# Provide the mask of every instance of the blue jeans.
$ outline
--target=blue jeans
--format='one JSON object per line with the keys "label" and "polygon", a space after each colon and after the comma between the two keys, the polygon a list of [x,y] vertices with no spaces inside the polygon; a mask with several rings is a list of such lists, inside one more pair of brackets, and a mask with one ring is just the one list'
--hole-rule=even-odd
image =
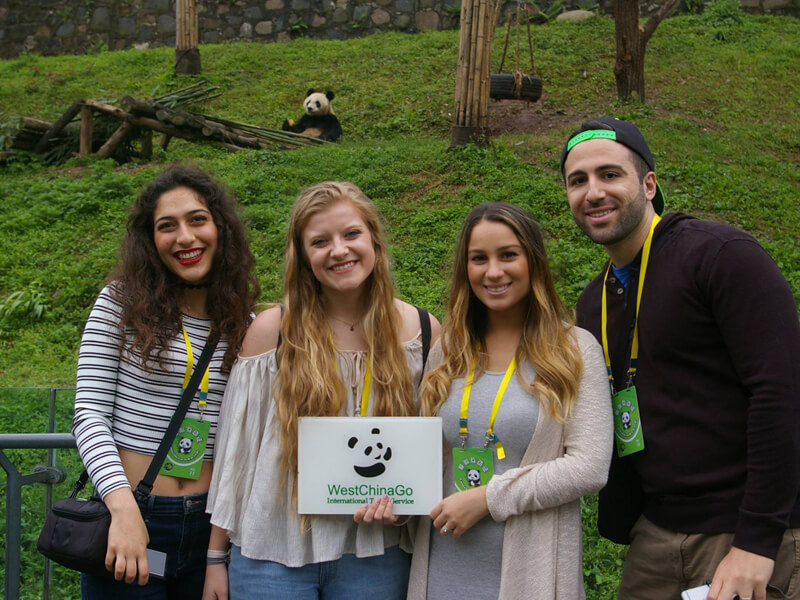
{"label": "blue jeans", "polygon": [[231,600],[404,600],[406,595],[411,557],[397,546],[386,548],[383,555],[362,558],[358,558],[353,554],[346,554],[337,560],[310,564],[300,567],[288,567],[277,562],[251,559],[243,556],[239,547],[234,545],[231,549],[231,562],[229,566],[229,588]]}
{"label": "blue jeans", "polygon": [[150,539],[149,548],[167,553],[165,579],[156,579],[151,576],[147,585],[130,584],[83,574],[81,576],[81,595],[84,600],[201,600],[206,564],[206,555],[210,532],[210,516],[205,512],[207,493],[181,497],[149,496],[140,506]]}

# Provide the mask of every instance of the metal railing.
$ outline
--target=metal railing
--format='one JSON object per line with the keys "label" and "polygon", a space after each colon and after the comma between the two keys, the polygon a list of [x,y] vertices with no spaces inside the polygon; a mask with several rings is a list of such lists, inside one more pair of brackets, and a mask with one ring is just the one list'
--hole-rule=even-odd
{"label": "metal railing", "polygon": [[[56,465],[55,449],[76,448],[74,436],[69,433],[55,433],[55,407],[57,391],[67,391],[63,388],[49,388],[48,433],[0,433],[0,465],[6,473],[5,524],[5,553],[4,598],[8,600],[18,600],[20,592],[22,522],[22,486],[37,483],[47,484],[45,495],[45,511],[49,512],[53,499],[52,485],[65,481],[67,474],[63,468]],[[30,473],[22,474],[4,451],[14,449],[47,449],[47,464],[35,466]],[[52,570],[48,560],[42,557],[44,564],[43,590],[42,599],[48,600]]]}

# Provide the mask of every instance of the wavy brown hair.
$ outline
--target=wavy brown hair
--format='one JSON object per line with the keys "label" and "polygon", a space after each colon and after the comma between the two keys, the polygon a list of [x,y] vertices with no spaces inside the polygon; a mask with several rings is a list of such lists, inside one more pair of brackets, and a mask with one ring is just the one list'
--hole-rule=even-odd
{"label": "wavy brown hair", "polygon": [[181,328],[180,297],[183,289],[181,280],[166,267],[159,256],[154,241],[154,215],[160,196],[180,186],[193,190],[207,207],[218,230],[218,243],[209,277],[206,310],[215,329],[229,344],[223,360],[222,371],[229,372],[249,325],[260,287],[253,273],[254,260],[250,251],[244,226],[237,215],[235,202],[219,182],[197,167],[176,165],[167,168],[142,190],[130,212],[127,224],[127,232],[122,242],[119,265],[109,280],[120,283],[113,287],[116,298],[122,305],[121,327],[134,334],[125,342],[141,353],[143,369],[152,361],[160,362],[164,350]]}
{"label": "wavy brown hair", "polygon": [[282,478],[285,484],[288,473],[297,473],[297,436],[298,418],[306,416],[339,416],[345,399],[345,390],[338,373],[336,353],[332,343],[332,331],[326,315],[325,298],[305,256],[302,235],[311,217],[340,202],[351,202],[368,228],[375,253],[375,266],[367,280],[363,296],[367,304],[363,324],[372,376],[372,388],[374,395],[373,414],[381,416],[407,416],[415,412],[410,372],[399,335],[399,314],[394,302],[395,295],[391,278],[387,245],[376,207],[357,186],[348,182],[322,182],[303,191],[295,202],[291,215],[284,261],[284,311],[280,328],[282,341],[278,352],[274,399],[280,426],[283,458]]}
{"label": "wavy brown hair", "polygon": [[426,376],[421,387],[422,414],[435,415],[448,396],[453,379],[467,376],[473,362],[479,366],[477,378],[486,367],[487,355],[478,348],[485,348],[487,309],[472,291],[467,274],[469,243],[473,228],[482,221],[501,223],[511,228],[523,248],[527,259],[531,286],[521,340],[515,355],[519,365],[525,359],[533,365],[536,375],[533,382],[525,382],[521,369],[516,370],[519,380],[540,403],[552,417],[561,422],[570,416],[577,395],[583,366],[581,353],[574,334],[571,317],[556,292],[548,262],[542,232],[536,221],[524,209],[505,203],[488,203],[476,207],[469,213],[459,235],[446,315],[441,338],[444,361]]}

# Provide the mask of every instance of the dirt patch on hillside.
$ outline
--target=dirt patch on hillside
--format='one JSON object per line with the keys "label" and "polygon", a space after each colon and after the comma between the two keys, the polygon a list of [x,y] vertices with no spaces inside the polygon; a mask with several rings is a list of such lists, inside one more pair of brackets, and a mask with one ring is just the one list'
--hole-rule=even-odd
{"label": "dirt patch on hillside", "polygon": [[490,101],[489,110],[488,125],[492,136],[511,134],[537,134],[553,130],[559,130],[576,127],[586,116],[576,111],[549,108],[544,98],[536,102],[530,102],[514,100],[504,100]]}

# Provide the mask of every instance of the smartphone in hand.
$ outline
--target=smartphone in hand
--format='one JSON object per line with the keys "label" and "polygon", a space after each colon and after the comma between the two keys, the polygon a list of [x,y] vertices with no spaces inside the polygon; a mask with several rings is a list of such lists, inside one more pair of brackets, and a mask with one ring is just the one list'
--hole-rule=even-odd
{"label": "smartphone in hand", "polygon": [[146,552],[148,563],[150,576],[159,579],[163,579],[165,576],[166,562],[166,553],[148,548],[147,547]]}
{"label": "smartphone in hand", "polygon": [[704,584],[704,585],[683,591],[681,594],[681,600],[706,600],[708,594],[710,590],[710,584]]}

